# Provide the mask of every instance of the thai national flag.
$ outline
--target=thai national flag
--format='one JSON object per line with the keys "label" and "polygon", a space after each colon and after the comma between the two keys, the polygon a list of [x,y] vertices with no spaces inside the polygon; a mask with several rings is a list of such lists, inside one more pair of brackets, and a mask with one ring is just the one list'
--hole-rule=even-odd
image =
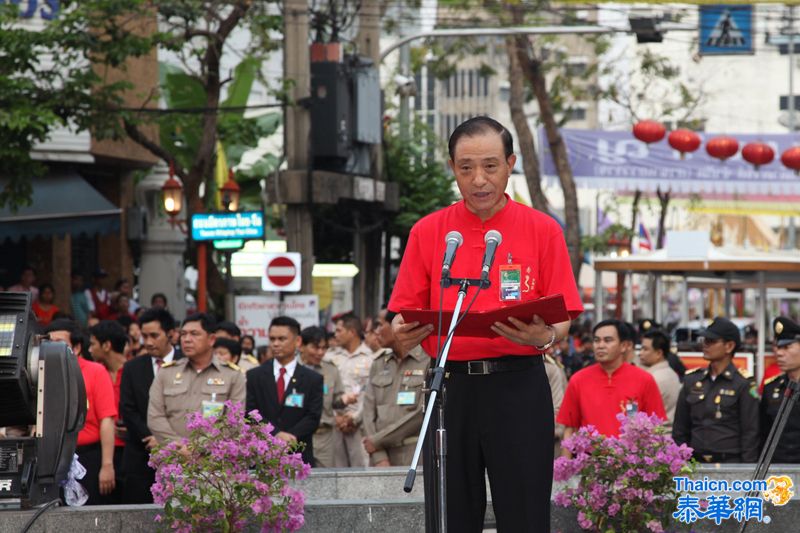
{"label": "thai national flag", "polygon": [[639,250],[652,251],[653,249],[653,243],[649,232],[642,222],[640,222],[638,235],[639,239]]}

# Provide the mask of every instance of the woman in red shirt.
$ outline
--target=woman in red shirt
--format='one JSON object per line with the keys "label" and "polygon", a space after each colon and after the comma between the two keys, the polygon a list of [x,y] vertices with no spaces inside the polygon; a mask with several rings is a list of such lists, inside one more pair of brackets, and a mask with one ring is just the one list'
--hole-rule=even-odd
{"label": "woman in red shirt", "polygon": [[46,282],[39,287],[39,299],[32,304],[32,309],[40,325],[44,326],[48,326],[53,319],[55,314],[59,313],[60,309],[53,303],[54,297],[54,289],[52,285]]}

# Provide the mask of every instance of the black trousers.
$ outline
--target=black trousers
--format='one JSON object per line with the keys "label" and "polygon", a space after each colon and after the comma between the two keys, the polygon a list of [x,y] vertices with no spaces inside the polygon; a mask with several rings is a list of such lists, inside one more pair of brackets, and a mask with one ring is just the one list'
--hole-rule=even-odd
{"label": "black trousers", "polygon": [[[447,525],[449,531],[463,533],[482,532],[486,505],[485,475],[488,474],[498,533],[532,532],[545,533],[550,531],[550,500],[553,472],[554,420],[551,394],[542,359],[537,356],[532,366],[522,370],[484,375],[449,374],[445,381],[445,428],[447,432],[446,480],[447,484]],[[424,463],[426,510],[426,532],[438,532],[438,511],[436,487],[435,444],[438,413],[434,410],[425,444]]]}
{"label": "black trousers", "polygon": [[80,462],[86,470],[86,475],[79,482],[86,490],[89,496],[86,505],[113,505],[122,503],[123,481],[121,474],[123,447],[115,446],[113,459],[115,475],[115,489],[108,495],[100,495],[99,474],[102,464],[102,453],[101,444],[99,443],[78,447],[76,451]]}

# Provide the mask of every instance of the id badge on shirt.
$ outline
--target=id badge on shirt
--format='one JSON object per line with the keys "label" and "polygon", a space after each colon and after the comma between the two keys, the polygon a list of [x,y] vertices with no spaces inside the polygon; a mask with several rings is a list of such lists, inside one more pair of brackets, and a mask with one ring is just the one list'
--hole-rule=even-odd
{"label": "id badge on shirt", "polygon": [[304,393],[293,392],[293,393],[287,395],[283,404],[287,407],[291,407],[302,408],[304,405]]}
{"label": "id badge on shirt", "polygon": [[501,264],[499,267],[499,279],[500,301],[521,301],[521,266],[518,264]]}
{"label": "id badge on shirt", "polygon": [[397,405],[405,406],[410,405],[414,405],[416,402],[416,391],[399,391],[397,394]]}
{"label": "id badge on shirt", "polygon": [[204,400],[201,402],[202,410],[202,414],[203,418],[218,417],[222,415],[224,411],[224,403],[221,402]]}

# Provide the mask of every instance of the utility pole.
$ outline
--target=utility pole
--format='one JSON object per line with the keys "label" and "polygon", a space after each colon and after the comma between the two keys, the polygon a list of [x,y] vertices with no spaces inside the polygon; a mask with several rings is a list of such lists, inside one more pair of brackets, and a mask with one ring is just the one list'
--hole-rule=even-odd
{"label": "utility pole", "polygon": [[284,73],[287,79],[293,80],[294,84],[290,91],[292,105],[286,107],[284,115],[284,143],[287,166],[286,179],[301,179],[306,184],[303,188],[305,194],[302,203],[288,203],[286,215],[288,249],[302,254],[301,278],[302,282],[301,293],[308,294],[312,293],[313,245],[313,222],[310,209],[311,191],[311,173],[309,157],[310,134],[310,118],[308,110],[299,103],[310,97],[310,71],[308,6],[306,0],[284,0]]}

